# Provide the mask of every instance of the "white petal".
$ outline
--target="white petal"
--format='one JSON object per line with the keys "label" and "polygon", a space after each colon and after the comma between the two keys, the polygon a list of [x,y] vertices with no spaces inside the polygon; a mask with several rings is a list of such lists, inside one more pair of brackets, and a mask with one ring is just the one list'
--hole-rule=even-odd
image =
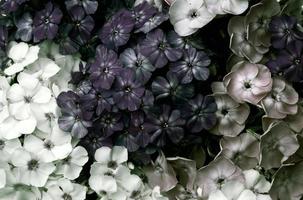
{"label": "white petal", "polygon": [[128,153],[126,148],[121,146],[114,146],[112,150],[112,160],[117,162],[119,164],[126,162],[128,159]]}
{"label": "white petal", "polygon": [[12,85],[7,92],[7,97],[9,101],[10,102],[14,102],[12,103],[22,101],[24,100],[25,92],[23,88],[18,84],[16,84],[16,83]]}
{"label": "white petal", "polygon": [[24,142],[24,147],[27,151],[38,154],[38,153],[44,149],[44,142],[39,138],[33,135],[29,135],[25,137]]}
{"label": "white petal", "polygon": [[24,69],[24,65],[20,63],[16,63],[12,65],[5,69],[4,72],[5,74],[10,76],[15,74],[23,70]]}
{"label": "white petal", "polygon": [[33,97],[33,99],[32,97],[33,102],[38,103],[48,103],[50,101],[51,97],[51,93],[50,89],[49,89],[46,87],[41,86],[37,92]]}
{"label": "white petal", "polygon": [[81,146],[78,146],[75,148],[74,149],[70,155],[71,157],[71,162],[76,164],[80,166],[83,166],[88,160],[88,154],[86,150],[86,149]]}
{"label": "white petal", "polygon": [[35,89],[38,85],[39,84],[39,80],[32,75],[27,73],[22,72],[18,75],[17,79],[21,87],[25,89],[26,91],[29,90],[30,90],[30,91]]}
{"label": "white petal", "polygon": [[218,190],[214,192],[210,194],[210,195],[208,199],[209,200],[228,200],[223,193],[219,190]]}
{"label": "white petal", "polygon": [[69,143],[62,145],[53,147],[52,150],[51,150],[57,159],[63,159],[67,157],[72,150],[72,145]]}
{"label": "white petal", "polygon": [[111,152],[112,150],[108,147],[102,147],[98,149],[97,149],[95,153],[95,160],[100,163],[107,164],[107,161],[108,163],[111,159]]}
{"label": "white petal", "polygon": [[0,169],[0,189],[4,187],[5,187],[6,183],[6,174],[4,170],[5,169]]}
{"label": "white petal", "polygon": [[32,133],[35,129],[37,122],[35,118],[34,117],[30,117],[30,118],[26,120],[18,121],[17,126],[18,130],[23,134],[28,134]]}
{"label": "white petal", "polygon": [[15,42],[9,45],[12,47],[8,50],[8,57],[12,59],[15,62],[19,62],[23,60],[26,56],[29,50],[29,48],[28,44],[24,43],[25,42],[15,43]]}
{"label": "white petal", "polygon": [[11,157],[11,161],[14,166],[19,167],[26,166],[28,162],[29,161],[33,158],[31,157],[30,153],[23,149],[18,149],[15,151],[14,152]]}
{"label": "white petal", "polygon": [[113,193],[117,191],[117,186],[116,182],[114,178],[110,176],[104,176],[99,175],[95,176],[91,176],[89,179],[89,185],[92,189],[98,193],[102,191],[105,191],[109,193]]}
{"label": "white petal", "polygon": [[23,64],[26,66],[33,63],[34,62],[38,59],[38,55],[40,48],[37,46],[31,46],[29,49],[27,54],[25,58],[22,63]]}
{"label": "white petal", "polygon": [[174,24],[174,29],[178,35],[183,36],[187,36],[192,34],[195,33],[198,29],[191,28],[189,27],[190,23],[190,20],[188,19],[183,19],[185,20],[181,20]]}

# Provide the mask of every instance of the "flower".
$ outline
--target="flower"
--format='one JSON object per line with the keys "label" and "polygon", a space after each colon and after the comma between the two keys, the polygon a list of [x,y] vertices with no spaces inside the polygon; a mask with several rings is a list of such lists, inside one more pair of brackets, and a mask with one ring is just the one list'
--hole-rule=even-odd
{"label": "flower", "polygon": [[8,0],[6,1],[1,3],[1,9],[2,9],[6,12],[8,13],[16,11],[19,7],[20,5],[29,0]]}
{"label": "flower", "polygon": [[[131,174],[129,169],[123,165],[127,161],[128,157],[126,148],[118,146],[114,146],[112,149],[105,147],[100,148],[96,151],[95,156],[96,162],[91,166],[89,182],[90,187],[101,196],[107,196],[111,199],[125,199],[133,194],[133,192],[138,191],[142,184],[142,183],[139,177]],[[116,197],[119,196],[119,198]]]}
{"label": "flower", "polygon": [[43,161],[46,162],[52,162],[56,160],[60,160],[66,158],[72,150],[71,140],[71,136],[68,134],[63,132],[58,128],[60,127],[54,127],[52,133],[45,138],[44,139],[40,139],[39,137],[32,135],[28,135],[24,140],[24,148],[28,150],[29,152],[34,153]]}
{"label": "flower", "polygon": [[205,0],[206,8],[207,6],[208,11],[217,15],[228,14],[238,15],[244,12],[248,7],[248,1],[246,0],[214,0],[216,1],[210,0]]}
{"label": "flower", "polygon": [[55,6],[50,2],[46,4],[45,9],[37,12],[34,18],[33,22],[34,26],[33,31],[34,38],[34,42],[38,42],[44,39],[53,39],[56,35],[58,30],[58,26],[62,19],[63,15],[59,7]]}
{"label": "flower", "polygon": [[22,148],[20,149],[15,150],[11,157],[12,163],[15,167],[14,170],[13,168],[14,173],[19,173],[20,175],[20,179],[21,183],[32,186],[39,187],[43,187],[46,183],[50,174],[55,170],[55,165],[54,167],[53,163],[48,162],[44,162],[39,159],[36,154],[32,153],[29,152]]}
{"label": "flower", "polygon": [[69,12],[70,15],[73,23],[73,28],[71,31],[71,37],[75,37],[79,35],[85,38],[87,38],[90,36],[91,32],[93,29],[95,24],[93,18],[90,16],[85,15],[85,12],[83,8],[79,6],[74,6],[76,7],[71,8]]}
{"label": "flower", "polygon": [[235,165],[228,159],[223,156],[219,156],[214,160],[207,165],[198,170],[195,182],[196,183],[194,184],[203,189],[201,194],[202,198],[206,198],[214,192],[219,189],[226,186],[230,181],[234,181],[240,183],[244,183],[245,180],[243,175],[241,169]]}
{"label": "flower", "polygon": [[271,36],[268,30],[269,24],[272,17],[279,14],[280,12],[280,3],[275,0],[264,0],[257,4],[252,6],[246,16],[245,21],[245,22],[247,26],[248,35],[247,33],[248,39],[255,47],[269,47],[271,44],[270,40]]}
{"label": "flower", "polygon": [[271,187],[271,183],[270,182],[266,180],[266,178],[257,171],[253,169],[251,169],[249,170],[243,171],[243,172],[245,179],[245,185],[247,189],[249,189],[254,192],[254,194],[257,200],[267,199],[270,200],[271,198],[268,193]]}
{"label": "flower", "polygon": [[124,67],[127,67],[133,69],[135,72],[135,80],[141,83],[146,83],[150,78],[152,74],[152,73],[155,69],[155,68],[146,57],[142,55],[138,49],[139,48],[134,49],[130,48],[128,48],[121,53],[119,58]]}
{"label": "flower", "polygon": [[208,56],[202,51],[198,51],[194,48],[190,47],[188,49],[184,50],[184,52],[182,60],[171,64],[171,70],[178,75],[178,78],[182,80],[180,81],[185,84],[190,83],[193,79],[194,78],[201,81],[206,81],[209,76],[210,73],[208,68],[207,67],[210,63],[211,62]]}
{"label": "flower", "polygon": [[92,81],[93,85],[95,88],[106,89],[110,89],[116,77],[120,72],[121,70],[121,66],[119,61],[118,61],[116,53],[114,51],[110,50],[105,47],[101,45],[97,47],[95,60],[93,64],[92,63],[89,70],[90,74],[90,78]]}
{"label": "flower", "polygon": [[253,64],[245,62],[239,62],[233,67],[231,72],[224,77],[223,82],[226,88],[228,94],[239,103],[247,102],[256,105],[271,91],[272,87],[272,82],[271,74],[267,67],[263,65],[259,64]]}
{"label": "flower", "polygon": [[51,200],[65,199],[70,200],[68,199],[77,200],[85,200],[86,196],[87,189],[86,187],[79,184],[73,183],[71,181],[62,178],[62,179],[57,180],[55,183],[47,186],[47,192],[44,192],[42,196],[43,196],[43,198]]}
{"label": "flower", "polygon": [[76,146],[69,155],[58,164],[56,173],[61,174],[66,178],[70,180],[73,180],[79,177],[80,173],[82,170],[82,168],[88,160],[88,154],[86,150],[81,146]]}
{"label": "flower", "polygon": [[232,99],[231,97],[226,94],[215,93],[217,92],[215,91],[214,97],[217,105],[216,118],[217,116],[217,122],[216,126],[212,129],[211,128],[211,132],[217,135],[221,135],[233,137],[237,136],[245,127],[245,122],[249,116],[250,110],[249,106],[246,104],[240,104]]}
{"label": "flower", "polygon": [[261,136],[261,146],[260,144],[261,152],[261,160],[260,165],[267,170],[273,168],[279,168],[285,160],[287,160],[289,156],[293,155],[297,151],[299,147],[298,141],[295,134],[294,134],[284,121],[280,123],[276,123],[269,127],[267,131]]}
{"label": "flower", "polygon": [[148,184],[152,187],[160,186],[161,191],[168,191],[172,189],[177,185],[178,181],[175,172],[173,168],[169,163],[162,152],[160,152],[159,155],[153,164],[144,167],[145,176],[146,175],[148,180]]}
{"label": "flower", "polygon": [[135,81],[135,76],[134,72],[130,69],[125,69],[121,74],[121,76],[117,77],[115,88],[116,91],[113,96],[114,100],[114,101],[119,108],[125,110],[123,109],[128,109],[129,111],[133,111],[137,110],[140,106],[141,102],[141,99],[144,94],[145,89],[144,88],[140,82]]}
{"label": "flower", "polygon": [[185,120],[181,118],[181,112],[178,110],[173,110],[170,106],[166,105],[162,105],[162,113],[159,114],[155,113],[150,113],[147,117],[147,122],[146,127],[151,134],[152,134],[151,138],[151,142],[155,143],[160,147],[165,145],[166,143],[166,137],[168,137],[173,143],[177,144],[182,139],[184,135],[184,131],[182,126],[185,125]]}
{"label": "flower", "polygon": [[269,30],[271,34],[271,43],[274,48],[278,49],[282,49],[286,47],[290,42],[297,40],[303,39],[303,33],[297,30],[296,28],[297,20],[295,17],[291,16],[284,15],[282,16],[278,16],[272,17],[272,18],[269,24]]}
{"label": "flower", "polygon": [[5,75],[13,75],[21,71],[27,66],[35,62],[38,58],[39,49],[41,49],[37,46],[30,46],[26,43],[22,42],[18,43],[16,42],[12,42],[8,45],[10,46],[8,50],[7,56],[12,60],[12,64],[8,66],[9,67],[4,70]]}
{"label": "flower", "polygon": [[19,38],[23,41],[27,42],[31,40],[32,39],[33,31],[33,21],[32,17],[30,13],[25,13],[16,23],[17,30],[15,35],[16,39],[20,39]]}
{"label": "flower", "polygon": [[86,13],[87,14],[93,14],[97,11],[98,5],[98,1],[92,0],[67,0],[66,2],[65,0],[65,4],[68,11],[69,10],[73,8],[75,6],[82,6]]}
{"label": "flower", "polygon": [[132,17],[134,18],[135,22],[135,29],[140,29],[153,15],[157,13],[157,9],[150,4],[146,1],[143,2],[135,6],[132,11]]}
{"label": "flower", "polygon": [[68,92],[63,92],[58,96],[57,101],[58,104],[61,109],[61,115],[58,120],[59,127],[64,131],[69,132],[75,137],[79,138],[83,138],[88,132],[87,128],[91,126],[93,124],[89,121],[90,119],[90,113],[86,113],[82,112],[82,111],[79,104],[79,96],[74,93],[70,91]]}
{"label": "flower", "polygon": [[294,82],[299,82],[303,80],[303,72],[302,68],[303,64],[303,42],[301,41],[297,41],[297,40],[289,43],[286,47],[286,48],[280,51],[274,60],[271,60],[266,64],[271,71],[272,72],[276,74],[280,74],[288,80]]}
{"label": "flower", "polygon": [[170,19],[171,22],[174,27],[175,31],[181,36],[187,36],[192,34],[210,22],[215,16],[215,14],[210,12],[207,8],[207,6],[204,1],[200,0],[175,0],[170,7],[169,11]]}
{"label": "flower", "polygon": [[[50,102],[51,96],[51,91],[46,87],[40,85],[38,81],[24,73],[20,73],[17,78],[18,82],[12,85],[7,92],[7,96],[9,103],[9,108],[10,114],[18,120],[24,120],[28,119],[32,116],[34,116],[34,113],[38,112],[39,106]],[[36,118],[35,120],[31,123],[36,123]]]}
{"label": "flower", "polygon": [[101,131],[99,132],[104,132],[105,136],[111,136],[114,132],[123,130],[123,123],[121,117],[122,119],[121,113],[117,113],[108,112],[104,113],[101,116],[100,121],[99,123]]}
{"label": "flower", "polygon": [[293,115],[297,113],[298,112],[298,108],[297,103],[299,99],[298,93],[295,91],[293,87],[282,79],[278,78],[274,78],[273,81],[273,86],[272,90],[261,102],[262,106],[264,109],[267,116],[271,118],[275,118],[280,119],[284,118],[288,115]]}
{"label": "flower", "polygon": [[238,166],[242,169],[246,170],[249,169],[256,167],[259,162],[260,158],[260,148],[259,146],[260,144],[257,139],[252,135],[248,133],[244,133],[236,137],[223,137],[220,142],[221,150],[220,154],[223,155],[231,160]]}
{"label": "flower", "polygon": [[187,117],[187,122],[186,124],[189,129],[193,132],[199,132],[203,130],[204,129],[208,130],[212,128],[216,123],[216,117],[215,113],[217,110],[217,106],[213,97],[209,96],[205,96],[205,97],[200,94],[199,94],[193,99],[188,101],[188,102],[185,106],[184,110],[182,110],[182,114],[186,119]]}
{"label": "flower", "polygon": [[303,184],[303,180],[301,172],[303,168],[303,163],[299,161],[299,163],[292,165],[286,165],[281,167],[277,172],[273,181],[272,186],[270,190],[270,194],[272,199],[298,199],[302,197],[303,189],[301,186]]}
{"label": "flower", "polygon": [[263,54],[267,52],[268,50],[269,49],[263,46],[256,46],[252,45],[248,39],[247,25],[245,22],[245,17],[241,16],[236,16],[231,18],[228,24],[228,32],[230,36],[230,48],[233,53],[242,58],[246,58],[249,62],[254,63],[258,63],[263,58]]}
{"label": "flower", "polygon": [[142,27],[136,30],[135,29],[135,33],[140,32],[147,33],[158,27],[159,25],[168,20],[169,16],[167,14],[160,12],[159,12],[155,14],[146,21]]}
{"label": "flower", "polygon": [[147,34],[145,39],[140,45],[140,53],[147,57],[150,61],[155,67],[160,68],[164,67],[168,62],[169,61],[177,61],[182,56],[182,52],[181,50],[176,48],[172,48],[170,44],[168,42],[164,33],[161,29],[157,29],[152,31]]}
{"label": "flower", "polygon": [[99,36],[102,42],[107,46],[111,48],[115,48],[123,45],[126,44],[129,39],[131,31],[133,30],[135,24],[135,20],[132,17],[132,16],[131,12],[126,10],[122,9],[113,16],[111,18],[102,28]]}
{"label": "flower", "polygon": [[170,97],[175,101],[185,101],[193,96],[194,90],[193,86],[189,84],[181,84],[176,74],[172,73],[167,73],[166,75],[166,79],[163,77],[159,77],[161,76],[156,77],[152,83],[152,89],[153,93],[156,97],[156,99],[167,98],[165,97]]}

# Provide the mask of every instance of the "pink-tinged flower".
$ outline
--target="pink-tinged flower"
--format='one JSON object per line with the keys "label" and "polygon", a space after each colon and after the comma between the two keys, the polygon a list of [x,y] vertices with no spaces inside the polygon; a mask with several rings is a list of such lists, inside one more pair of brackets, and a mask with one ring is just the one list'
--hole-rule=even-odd
{"label": "pink-tinged flower", "polygon": [[235,100],[240,103],[246,102],[257,105],[271,90],[272,86],[272,81],[271,74],[269,70],[266,66],[259,64],[255,64],[244,62],[240,62],[232,67],[231,72],[224,77],[223,82],[226,88],[228,94]]}
{"label": "pink-tinged flower", "polygon": [[293,87],[282,79],[280,78],[274,78],[273,81],[272,91],[262,100],[261,104],[265,111],[267,116],[271,118],[280,119],[284,118],[288,115],[295,115],[298,111],[298,107],[297,103],[299,99],[298,93],[295,91]]}

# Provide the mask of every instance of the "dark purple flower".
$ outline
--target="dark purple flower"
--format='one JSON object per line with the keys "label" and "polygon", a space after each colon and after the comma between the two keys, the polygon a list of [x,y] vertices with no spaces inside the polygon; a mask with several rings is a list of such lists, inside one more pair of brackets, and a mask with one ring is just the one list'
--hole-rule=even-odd
{"label": "dark purple flower", "polygon": [[152,74],[152,73],[155,69],[155,68],[146,57],[141,54],[135,49],[127,48],[124,52],[120,54],[120,60],[125,68],[126,67],[133,69],[135,72],[135,77],[136,81],[143,83],[146,83],[150,78]]}
{"label": "dark purple flower", "polygon": [[123,109],[127,109],[130,111],[134,111],[140,108],[142,97],[144,94],[145,89],[142,87],[142,83],[135,81],[135,74],[133,70],[129,69],[125,69],[117,78],[115,86],[115,92],[113,96],[114,100],[114,101],[119,108],[125,110]]}
{"label": "dark purple flower", "polygon": [[78,35],[79,34],[83,37],[89,37],[94,27],[94,21],[92,17],[88,15],[86,15],[82,7],[78,6],[72,7],[69,13],[73,22],[73,28],[71,31],[71,36],[74,37]]}
{"label": "dark purple flower", "polygon": [[72,136],[76,137],[77,138],[83,138],[88,133],[88,129],[86,129],[92,125],[92,124],[90,120],[91,116],[91,114],[82,112],[80,105],[79,99],[78,95],[72,92],[63,92],[58,96],[57,101],[57,102],[61,109],[61,115],[58,120],[59,126],[63,131],[70,132]]}
{"label": "dark purple flower", "polygon": [[34,18],[33,24],[34,24],[33,32],[34,36],[34,42],[38,42],[43,39],[52,39],[56,36],[58,29],[58,25],[61,21],[63,15],[59,7],[55,6],[50,2],[46,4],[45,9],[37,12]]}
{"label": "dark purple flower", "polygon": [[145,93],[143,97],[142,98],[142,105],[141,103],[142,110],[146,111],[150,109],[154,104],[154,97],[152,92],[148,90],[145,90]]}
{"label": "dark purple flower", "polygon": [[87,15],[88,14],[94,14],[96,11],[98,7],[98,1],[92,0],[66,0],[65,3],[67,10],[71,10],[74,6],[82,6],[84,9]]}
{"label": "dark purple flower", "polygon": [[20,5],[25,2],[29,0],[4,0],[4,1],[0,3],[1,4],[1,8],[5,13],[9,13],[17,10]]}
{"label": "dark purple flower", "polygon": [[97,149],[104,146],[112,147],[112,139],[111,137],[107,137],[98,129],[94,127],[95,128],[90,128],[93,129],[89,131],[89,132],[85,137],[81,139],[79,144],[85,148],[87,150],[90,157],[94,157],[94,155]]}
{"label": "dark purple flower", "polygon": [[145,127],[146,123],[145,120],[145,116],[143,112],[141,111],[138,111],[131,113],[130,124],[128,128],[120,135],[118,140],[121,140],[118,142],[127,147],[127,149],[131,152],[137,151],[140,147],[144,148],[145,147],[150,143],[150,135],[148,131]]}
{"label": "dark purple flower", "polygon": [[202,131],[204,129],[208,130],[212,128],[216,123],[216,117],[215,113],[217,110],[217,106],[213,97],[211,96],[207,96],[205,97],[200,94],[198,94],[195,98],[189,101],[188,102],[182,112],[183,116],[186,118],[188,118],[187,123],[187,127],[194,133]]}
{"label": "dark purple flower", "polygon": [[203,81],[207,80],[209,76],[209,69],[206,67],[210,65],[210,60],[206,53],[202,51],[196,51],[196,49],[192,47],[187,48],[189,49],[184,50],[184,52],[182,60],[176,62],[171,64],[171,68],[172,72],[176,73],[181,82],[185,84],[188,83],[192,82],[193,77],[194,78],[198,80]]}
{"label": "dark purple flower", "polygon": [[7,27],[0,25],[0,49],[5,50],[6,46],[7,46],[8,38],[8,32]]}
{"label": "dark purple flower", "polygon": [[174,31],[170,31],[167,35],[167,39],[171,45],[172,47],[177,48],[183,49],[183,48],[187,49],[189,47],[187,43],[186,39],[180,36]]}
{"label": "dark purple flower", "polygon": [[31,40],[32,39],[33,31],[33,20],[31,15],[29,14],[31,13],[25,13],[16,23],[17,30],[15,36],[17,39],[21,39],[23,41],[27,42]]}
{"label": "dark purple flower", "polygon": [[283,76],[288,80],[294,82],[301,82],[303,79],[303,42],[301,41],[291,41],[286,47],[286,49],[280,51],[277,56],[275,60],[270,60],[267,64],[268,67],[273,73],[278,74]]}
{"label": "dark purple flower", "polygon": [[134,8],[132,11],[132,17],[134,18],[135,22],[135,28],[137,29],[141,28],[144,24],[146,22],[155,14],[157,13],[157,9],[150,4],[146,1],[143,1],[143,2],[136,6]]}
{"label": "dark purple flower", "polygon": [[145,40],[141,43],[140,52],[150,60],[157,68],[161,68],[165,66],[168,62],[168,60],[171,61],[176,61],[180,58],[182,57],[182,50],[174,48],[172,48],[170,44],[168,42],[164,33],[161,29],[157,29],[148,33],[146,36]]}
{"label": "dark purple flower", "polygon": [[121,114],[119,113],[106,112],[102,114],[98,125],[97,127],[100,127],[98,128],[97,129],[102,131],[106,137],[112,136],[111,135],[116,132],[123,130],[124,125],[123,124]]}
{"label": "dark purple flower", "polygon": [[99,36],[102,42],[107,46],[112,48],[116,48],[123,45],[127,43],[129,39],[131,31],[133,30],[135,23],[135,22],[130,11],[123,9],[118,12],[113,16],[111,18],[103,27]]}
{"label": "dark purple flower", "polygon": [[184,135],[184,131],[182,126],[185,124],[185,120],[181,118],[181,114],[179,110],[173,110],[167,105],[163,105],[162,108],[162,113],[160,114],[151,112],[147,117],[148,121],[145,127],[152,135],[151,136],[151,142],[155,143],[158,146],[164,146],[166,143],[166,137],[168,137],[172,142],[176,144],[177,143],[182,139]]}
{"label": "dark purple flower", "polygon": [[136,33],[139,32],[147,33],[156,28],[165,21],[168,20],[169,16],[166,14],[158,12],[159,13],[157,13],[153,16],[148,19],[141,28],[140,28],[135,31]]}
{"label": "dark purple flower", "polygon": [[114,104],[112,96],[112,92],[107,90],[103,90],[97,91],[93,89],[88,94],[81,96],[80,97],[82,103],[84,108],[85,108],[85,106],[89,107],[93,107],[97,116],[100,116],[103,111],[107,111],[110,112],[112,108],[113,103]]}
{"label": "dark purple flower", "polygon": [[174,100],[181,101],[187,100],[187,99],[192,97],[194,92],[194,89],[192,85],[187,84],[185,85],[180,83],[179,79],[178,79],[176,74],[172,73],[167,73],[166,78],[162,77],[156,77],[153,82],[152,85],[152,90],[157,99],[163,98],[170,97]]}
{"label": "dark purple flower", "polygon": [[114,51],[110,50],[105,47],[101,45],[100,44],[97,48],[96,53],[95,60],[93,64],[92,63],[89,70],[90,74],[90,78],[92,81],[93,85],[95,88],[106,89],[110,89],[116,77],[121,71],[121,65],[117,57],[117,55]]}
{"label": "dark purple flower", "polygon": [[271,42],[273,47],[278,49],[282,49],[283,48],[292,41],[299,39],[303,39],[303,33],[297,30],[296,27],[297,21],[295,17],[289,16],[284,15],[284,16],[274,16],[269,24],[269,30],[272,34],[271,38]]}

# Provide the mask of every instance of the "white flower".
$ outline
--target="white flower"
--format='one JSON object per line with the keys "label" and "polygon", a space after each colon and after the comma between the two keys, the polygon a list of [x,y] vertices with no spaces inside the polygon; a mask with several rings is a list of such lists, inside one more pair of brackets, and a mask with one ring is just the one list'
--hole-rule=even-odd
{"label": "white flower", "polygon": [[213,13],[217,15],[220,14],[220,15],[224,14],[228,14],[238,15],[244,12],[248,7],[248,0],[205,0],[206,5],[208,10]]}
{"label": "white flower", "polygon": [[50,174],[55,170],[55,165],[54,167],[53,163],[48,163],[44,162],[38,158],[38,156],[25,150],[26,149],[19,149],[15,150],[11,157],[12,163],[15,167],[12,171],[16,174],[19,174],[20,178],[20,182],[27,185],[38,187],[43,187],[46,183],[48,179]]}
{"label": "white flower", "polygon": [[47,192],[44,192],[43,195],[42,200],[84,200],[86,197],[86,193],[87,189],[86,187],[79,184],[72,183],[72,182],[67,179],[59,179],[59,180],[54,183],[56,184],[53,184],[47,187]]}
{"label": "white flower", "polygon": [[129,168],[123,165],[127,161],[128,157],[127,150],[125,147],[118,146],[114,146],[112,149],[108,147],[101,147],[95,152],[95,156],[96,162],[91,166],[89,182],[90,187],[97,193],[102,196],[108,196],[102,199],[126,199],[126,197],[130,197],[134,192],[138,192],[143,184],[141,180],[138,176],[131,174]]}
{"label": "white flower", "polygon": [[176,32],[181,36],[187,36],[195,32],[200,28],[204,26],[212,20],[215,16],[215,14],[210,12],[207,8],[205,3],[204,0],[175,0],[172,4],[169,10],[170,20],[173,25]]}
{"label": "white flower", "polygon": [[0,133],[1,137],[2,137],[9,140],[10,139],[18,138],[19,137],[23,134],[30,134],[35,130],[37,122],[33,115],[28,118],[29,119],[21,120],[17,120],[13,117],[11,116],[7,118],[1,123],[0,124],[1,128],[0,129]]}
{"label": "white flower", "polygon": [[88,160],[88,154],[84,147],[78,146],[73,149],[73,151],[64,159],[58,166],[58,171],[55,173],[62,174],[66,178],[72,180],[76,179],[79,175],[84,165]]}
{"label": "white flower", "polygon": [[9,116],[7,101],[7,94],[6,96],[7,91],[10,87],[10,86],[7,80],[4,76],[0,76],[0,123]]}
{"label": "white flower", "polygon": [[38,60],[29,67],[28,68],[25,72],[32,75],[35,78],[39,80],[42,85],[47,85],[48,82],[50,78],[54,76],[60,71],[60,67],[52,60],[47,58],[39,58]]}
{"label": "white flower", "polygon": [[9,113],[13,116],[18,120],[25,120],[30,118],[35,110],[38,112],[40,104],[44,104],[49,102],[51,98],[51,91],[46,87],[40,85],[37,79],[33,79],[30,75],[24,73],[20,73],[17,78],[18,82],[12,85],[9,89],[7,93],[7,97],[9,102]]}
{"label": "white flower", "polygon": [[13,75],[23,70],[24,68],[38,59],[39,47],[37,46],[30,46],[27,44],[23,42],[18,43],[16,42],[11,42],[9,46],[11,47],[8,49],[7,56],[14,62],[9,67],[4,70],[5,75]]}
{"label": "white flower", "polygon": [[115,168],[119,165],[127,161],[128,159],[128,155],[127,150],[125,147],[119,146],[114,146],[112,149],[108,147],[102,147],[96,150],[95,155],[95,160],[100,164],[105,165],[110,168]]}
{"label": "white flower", "polygon": [[58,126],[55,126],[52,131],[52,132],[48,137],[43,140],[33,135],[26,136],[24,140],[24,148],[28,151],[32,153],[35,153],[42,161],[47,162],[51,162],[56,160],[60,160],[66,158],[72,150],[71,139],[71,135],[60,130]]}

